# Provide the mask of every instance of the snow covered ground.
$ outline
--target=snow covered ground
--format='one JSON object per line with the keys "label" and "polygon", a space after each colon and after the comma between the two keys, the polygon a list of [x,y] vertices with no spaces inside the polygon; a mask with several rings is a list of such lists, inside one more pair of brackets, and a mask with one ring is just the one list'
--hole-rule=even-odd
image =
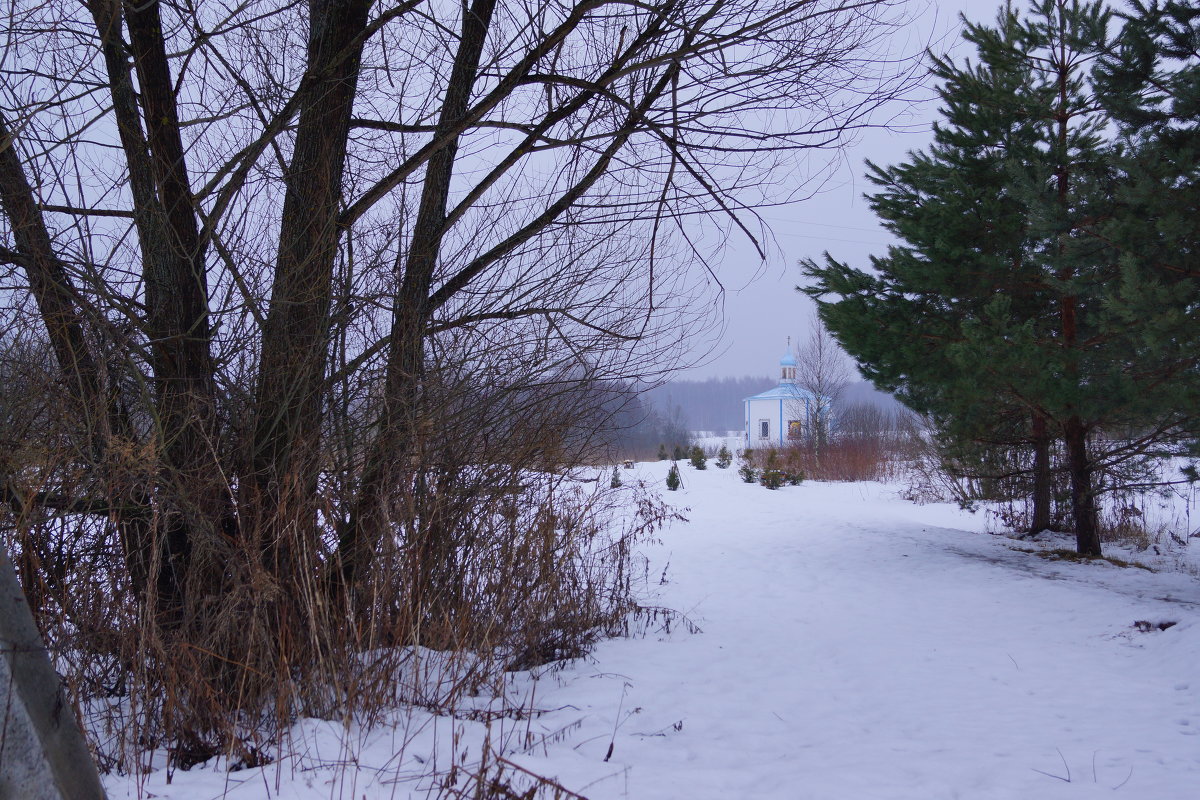
{"label": "snow covered ground", "polygon": [[[912,505],[882,484],[809,484],[772,491],[740,482],[734,469],[698,472],[681,463],[685,488],[666,499],[688,510],[689,523],[671,527],[647,553],[646,604],[675,610],[642,619],[643,635],[604,642],[588,659],[512,676],[503,698],[480,699],[475,721],[409,713],[368,733],[351,724],[306,720],[295,728],[293,755],[263,769],[229,773],[215,765],[173,774],[107,778],[110,797],[207,798],[436,798],[426,772],[455,760],[477,762],[483,747],[507,760],[514,791],[531,784],[523,768],[586,798],[806,798],[869,799],[1126,797],[1153,800],[1200,798],[1200,578],[1193,561],[1113,553],[1166,568],[1161,571],[1046,559],[1031,551],[1071,546],[1066,540],[1026,543],[984,532],[984,519],[948,505]],[[661,486],[667,463],[625,472]],[[503,714],[505,703],[536,712]]]}

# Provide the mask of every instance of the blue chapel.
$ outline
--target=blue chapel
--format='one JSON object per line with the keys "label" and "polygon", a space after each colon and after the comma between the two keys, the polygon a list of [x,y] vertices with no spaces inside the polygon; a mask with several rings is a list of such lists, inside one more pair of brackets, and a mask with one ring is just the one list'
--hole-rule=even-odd
{"label": "blue chapel", "polygon": [[797,361],[790,347],[779,362],[779,378],[776,386],[766,391],[744,399],[746,447],[786,446],[789,442],[797,442],[803,439],[817,407],[814,396],[798,385],[796,379]]}

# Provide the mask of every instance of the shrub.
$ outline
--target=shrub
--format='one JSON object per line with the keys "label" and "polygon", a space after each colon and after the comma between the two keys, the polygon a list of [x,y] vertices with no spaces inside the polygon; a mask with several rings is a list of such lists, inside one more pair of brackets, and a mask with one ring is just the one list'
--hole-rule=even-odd
{"label": "shrub", "polygon": [[757,480],[757,475],[756,471],[752,465],[747,462],[738,468],[738,473],[744,482],[749,483],[753,483]]}
{"label": "shrub", "polygon": [[622,487],[622,481],[620,473],[620,466],[614,466],[610,481],[610,488],[616,489]]}
{"label": "shrub", "polygon": [[666,448],[665,444],[660,444],[657,457],[659,461],[667,460],[669,456]]}
{"label": "shrub", "polygon": [[672,460],[675,461],[683,460],[686,457],[683,449],[680,445],[676,444],[673,449]]}
{"label": "shrub", "polygon": [[777,451],[773,447],[767,451],[765,463],[759,478],[760,484],[767,488],[772,490],[780,488],[783,484],[785,480],[785,472],[780,466],[780,459]]}
{"label": "shrub", "polygon": [[785,474],[782,470],[771,468],[763,470],[759,480],[760,484],[765,487],[772,490],[780,488],[783,484],[785,480]]}
{"label": "shrub", "polygon": [[730,452],[727,447],[723,444],[718,452],[715,464],[718,468],[723,469],[728,468],[733,460]]}
{"label": "shrub", "polygon": [[681,477],[677,465],[673,464],[668,473],[666,479],[666,485],[668,490],[673,491],[678,490],[681,485]]}
{"label": "shrub", "polygon": [[705,452],[699,445],[695,445],[690,450],[689,459],[692,466],[698,470],[705,470],[707,465],[706,463],[707,459]]}

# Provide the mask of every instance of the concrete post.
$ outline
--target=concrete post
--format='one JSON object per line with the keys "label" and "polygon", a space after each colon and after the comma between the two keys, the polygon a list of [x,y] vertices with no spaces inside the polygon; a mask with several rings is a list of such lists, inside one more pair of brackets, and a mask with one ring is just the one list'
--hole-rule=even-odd
{"label": "concrete post", "polygon": [[0,800],[104,800],[105,796],[98,773],[79,726],[63,693],[59,678],[52,665],[6,550],[0,545]]}

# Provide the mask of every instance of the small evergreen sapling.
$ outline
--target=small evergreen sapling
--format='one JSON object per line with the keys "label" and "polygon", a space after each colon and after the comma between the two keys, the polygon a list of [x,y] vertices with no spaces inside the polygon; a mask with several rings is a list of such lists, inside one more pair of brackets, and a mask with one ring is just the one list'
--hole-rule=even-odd
{"label": "small evergreen sapling", "polygon": [[679,489],[681,485],[681,477],[678,468],[676,464],[672,464],[666,478],[666,486],[668,490],[675,491]]}
{"label": "small evergreen sapling", "polygon": [[779,469],[764,469],[760,478],[761,485],[768,489],[775,490],[780,488],[784,482],[784,475]]}
{"label": "small evergreen sapling", "polygon": [[747,483],[756,483],[758,476],[755,464],[754,451],[746,448],[739,456],[739,465],[738,473],[742,480]]}
{"label": "small evergreen sapling", "polygon": [[659,461],[667,460],[669,456],[664,443],[660,445],[657,456]]}
{"label": "small evergreen sapling", "polygon": [[673,461],[677,461],[682,460],[686,457],[683,449],[680,445],[676,444],[673,449],[672,458]]}
{"label": "small evergreen sapling", "polygon": [[614,466],[611,477],[610,484],[610,488],[615,489],[622,487],[622,481],[620,473],[620,466]]}
{"label": "small evergreen sapling", "polygon": [[775,490],[781,487],[785,480],[785,474],[783,470],[779,468],[777,453],[773,448],[768,453],[765,465],[759,478],[761,485],[769,489]]}
{"label": "small evergreen sapling", "polygon": [[726,445],[723,444],[718,453],[714,464],[721,469],[725,469],[729,467],[732,461],[732,456]]}
{"label": "small evergreen sapling", "polygon": [[698,470],[705,470],[707,466],[707,458],[703,449],[699,445],[695,445],[690,449],[689,458],[690,462],[693,467]]}

